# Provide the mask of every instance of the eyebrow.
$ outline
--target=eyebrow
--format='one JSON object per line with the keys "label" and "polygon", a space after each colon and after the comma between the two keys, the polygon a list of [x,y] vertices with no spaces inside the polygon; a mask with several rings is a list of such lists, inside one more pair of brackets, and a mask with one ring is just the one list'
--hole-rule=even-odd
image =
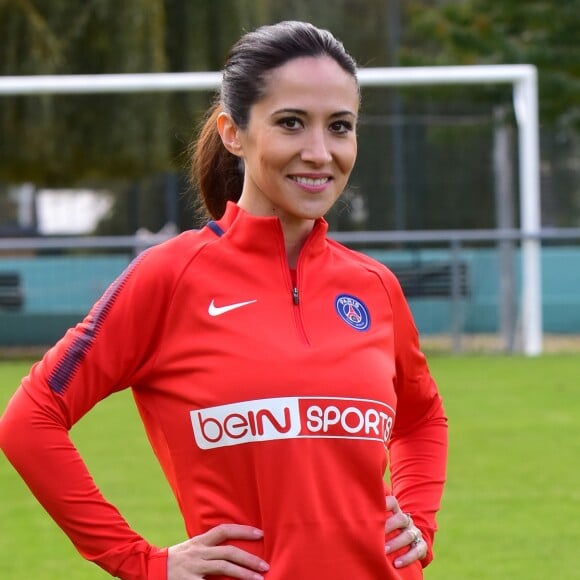
{"label": "eyebrow", "polygon": [[[283,108],[275,111],[272,116],[283,114],[296,114],[306,116],[308,116],[308,112],[304,110],[292,108]],[[344,110],[342,111],[338,111],[329,115],[332,117],[351,116],[356,118],[356,114],[349,110]]]}

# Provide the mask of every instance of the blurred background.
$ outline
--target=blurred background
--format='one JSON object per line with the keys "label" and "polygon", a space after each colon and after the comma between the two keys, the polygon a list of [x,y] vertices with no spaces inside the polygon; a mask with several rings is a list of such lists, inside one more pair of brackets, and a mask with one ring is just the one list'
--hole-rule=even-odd
{"label": "blurred background", "polygon": [[[0,76],[219,71],[229,48],[245,30],[284,19],[307,20],[333,31],[363,68],[526,63],[537,66],[539,78],[541,223],[548,235],[542,241],[542,305],[545,345],[580,350],[580,21],[580,0],[525,1],[461,0],[253,0],[135,0],[131,3],[108,0],[4,0],[0,5]],[[188,182],[188,148],[214,93],[209,90],[130,94],[0,96],[0,346],[20,348],[50,344],[81,317],[127,264],[143,247],[198,225],[193,207],[194,194]],[[359,134],[359,157],[349,187],[328,218],[333,233],[431,232],[432,236],[373,242],[363,235],[356,248],[379,258],[399,274],[424,341],[433,347],[459,352],[468,349],[515,351],[521,349],[521,240],[452,238],[448,232],[519,230],[518,132],[511,85],[491,85],[364,88]]]}

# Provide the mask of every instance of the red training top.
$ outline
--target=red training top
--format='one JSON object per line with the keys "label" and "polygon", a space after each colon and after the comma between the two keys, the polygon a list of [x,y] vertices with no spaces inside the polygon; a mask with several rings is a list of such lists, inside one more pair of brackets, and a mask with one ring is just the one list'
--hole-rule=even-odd
{"label": "red training top", "polygon": [[[378,262],[327,239],[327,222],[318,219],[300,254],[294,277],[288,267],[279,219],[251,216],[230,202],[224,217],[198,231],[187,232],[140,255],[95,304],[89,315],[50,350],[23,381],[0,421],[0,445],[42,504],[85,557],[124,580],[165,580],[167,551],[151,545],[128,526],[117,510],[101,496],[67,433],[72,426],[103,397],[131,385],[150,441],[177,499],[190,537],[219,524],[228,522],[252,525],[264,530],[264,540],[236,543],[270,563],[267,580],[357,580],[418,579],[429,561],[445,474],[447,427],[441,400],[419,347],[416,329],[399,285],[392,273]],[[428,558],[398,571],[393,566],[395,555],[384,555],[386,507],[383,481],[389,454],[392,489],[404,511],[411,513],[429,546]]]}

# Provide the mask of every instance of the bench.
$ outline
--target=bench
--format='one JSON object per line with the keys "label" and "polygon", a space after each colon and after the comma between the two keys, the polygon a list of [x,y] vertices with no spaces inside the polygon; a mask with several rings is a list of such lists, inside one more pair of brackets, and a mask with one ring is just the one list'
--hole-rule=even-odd
{"label": "bench", "polygon": [[407,298],[427,298],[431,297],[442,298],[466,298],[470,293],[468,274],[468,265],[464,262],[431,262],[413,265],[405,264],[401,265],[393,264],[388,264],[389,268],[397,277]]}
{"label": "bench", "polygon": [[24,301],[24,296],[21,285],[20,273],[14,272],[0,272],[0,310],[3,309],[17,310],[22,308]]}

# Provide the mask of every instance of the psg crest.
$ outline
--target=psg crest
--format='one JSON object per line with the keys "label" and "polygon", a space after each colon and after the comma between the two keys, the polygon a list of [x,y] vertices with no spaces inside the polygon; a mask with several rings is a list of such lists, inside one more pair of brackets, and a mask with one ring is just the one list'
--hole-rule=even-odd
{"label": "psg crest", "polygon": [[345,294],[340,294],[335,301],[335,309],[341,319],[353,328],[359,331],[364,331],[368,329],[370,325],[370,317],[367,307],[355,297]]}

